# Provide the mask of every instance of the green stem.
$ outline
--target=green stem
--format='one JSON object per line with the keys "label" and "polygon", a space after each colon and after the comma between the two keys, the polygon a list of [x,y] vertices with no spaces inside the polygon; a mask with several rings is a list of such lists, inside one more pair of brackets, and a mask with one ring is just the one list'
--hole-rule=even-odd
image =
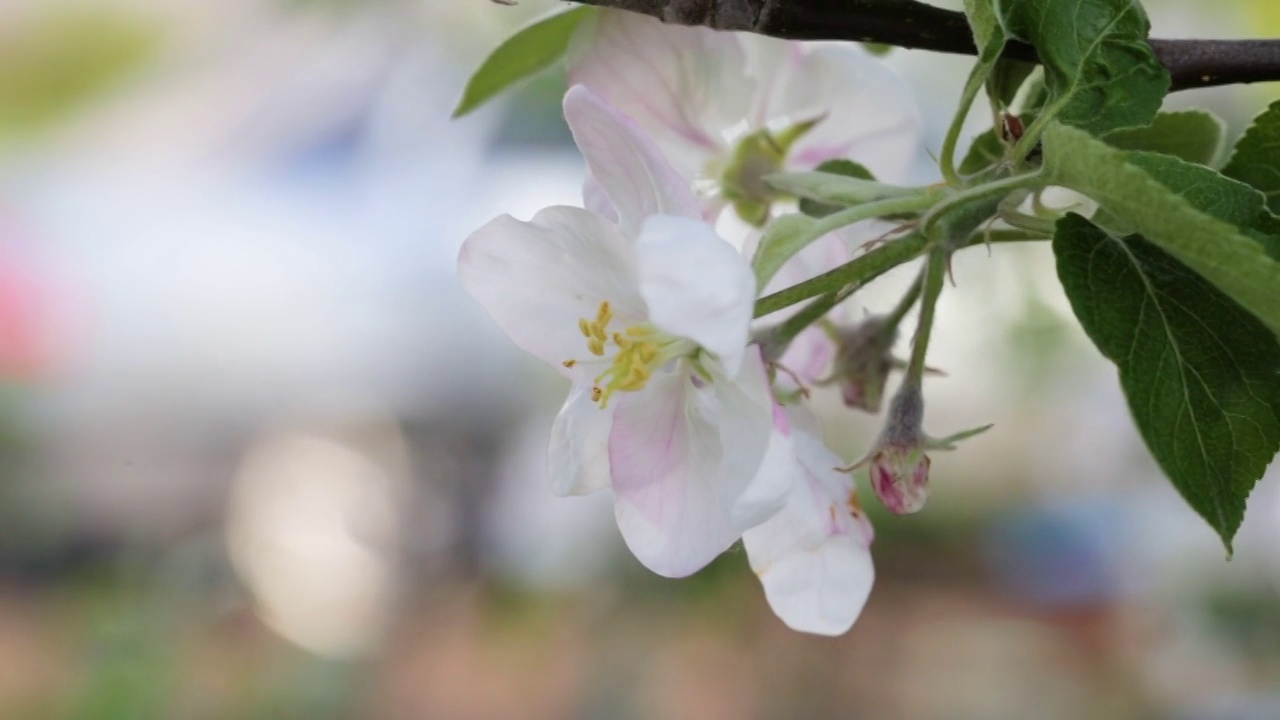
{"label": "green stem", "polygon": [[919,385],[925,369],[925,360],[935,317],[936,305],[946,278],[949,250],[935,249],[930,253],[922,275],[921,308],[904,385],[912,383]]}
{"label": "green stem", "polygon": [[924,235],[914,232],[904,237],[889,241],[849,262],[818,276],[762,298],[756,302],[755,317],[761,317],[786,307],[816,296],[840,291],[847,286],[860,287],[891,269],[916,257],[926,246]]}
{"label": "green stem", "polygon": [[923,195],[888,199],[855,206],[814,221],[792,236],[776,235],[771,237],[767,231],[753,261],[759,287],[764,288],[784,263],[809,244],[831,232],[855,223],[883,216],[922,211],[934,205],[939,200],[936,192]]}
{"label": "green stem", "polygon": [[963,129],[963,125],[976,98],[991,72],[994,64],[979,60],[972,69],[959,101],[959,105],[943,142],[939,164],[943,177],[947,184],[953,187],[963,187],[963,182],[956,169],[954,160],[959,137]]}
{"label": "green stem", "polygon": [[1000,213],[1000,219],[1014,228],[1023,231],[1050,237],[1054,234],[1056,226],[1055,221],[1011,210]]}
{"label": "green stem", "polygon": [[[769,331],[763,337],[772,357],[766,359],[776,359],[784,353],[791,341],[813,323],[823,319],[829,311],[849,296],[849,285],[842,290],[828,293],[810,303],[786,321]],[[896,328],[920,296],[921,282],[918,277],[895,308],[884,319],[885,327]],[[828,330],[831,335],[834,326],[830,326]]]}
{"label": "green stem", "polygon": [[[824,274],[764,297],[756,302],[755,317],[760,317],[820,295],[833,294],[837,303],[862,286],[891,269],[918,257],[928,244],[922,236],[915,232],[885,244]],[[1044,241],[1050,239],[1051,235],[1020,230],[996,229],[990,231],[973,233],[961,247],[969,247],[991,243]]]}
{"label": "green stem", "polygon": [[1049,122],[1053,120],[1061,109],[1072,96],[1068,94],[1061,97],[1044,109],[1024,132],[1023,136],[1017,141],[1010,152],[1010,156],[1015,163],[1020,163],[1028,156],[1039,141],[1040,136]]}
{"label": "green stem", "polygon": [[1001,179],[975,186],[953,194],[934,205],[921,221],[920,232],[932,239],[932,230],[938,221],[954,210],[1003,195],[1015,190],[1042,184],[1044,181],[1039,171]]}
{"label": "green stem", "polygon": [[896,328],[901,321],[914,305],[919,298],[922,286],[922,275],[915,280],[911,286],[900,300],[898,304],[888,315],[884,316],[884,323],[886,328]]}
{"label": "green stem", "polygon": [[840,302],[846,296],[838,292],[832,292],[824,295],[815,300],[770,332],[768,337],[771,342],[780,345],[779,356],[788,343],[810,325],[824,316]]}
{"label": "green stem", "polygon": [[1044,233],[1022,229],[994,229],[975,233],[971,238],[967,246],[979,244],[1013,242],[1030,242],[1052,240],[1052,233]]}

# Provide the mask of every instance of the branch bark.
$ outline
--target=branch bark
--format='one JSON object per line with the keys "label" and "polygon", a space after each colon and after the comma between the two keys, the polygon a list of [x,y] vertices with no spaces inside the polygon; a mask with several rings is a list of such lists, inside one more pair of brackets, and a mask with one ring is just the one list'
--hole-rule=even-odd
{"label": "branch bark", "polygon": [[[639,12],[672,24],[701,25],[720,30],[751,32],[785,39],[861,41],[957,54],[977,54],[965,15],[911,0],[578,0],[584,4]],[[1280,80],[1280,39],[1239,40],[1151,39],[1150,44],[1156,56],[1171,71],[1173,91],[1230,84]],[[1014,42],[1006,48],[1005,55],[1017,59],[1036,61],[1035,50],[1026,44]]]}

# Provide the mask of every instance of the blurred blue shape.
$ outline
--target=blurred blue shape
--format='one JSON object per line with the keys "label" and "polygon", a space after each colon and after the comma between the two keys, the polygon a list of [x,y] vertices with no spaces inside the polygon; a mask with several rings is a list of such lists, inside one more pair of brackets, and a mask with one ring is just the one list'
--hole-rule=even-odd
{"label": "blurred blue shape", "polygon": [[1000,588],[1017,599],[1048,608],[1066,609],[1116,600],[1122,591],[1119,550],[1124,547],[1126,510],[1111,497],[1059,501],[1051,505],[1028,507],[996,521],[983,542],[983,553]]}

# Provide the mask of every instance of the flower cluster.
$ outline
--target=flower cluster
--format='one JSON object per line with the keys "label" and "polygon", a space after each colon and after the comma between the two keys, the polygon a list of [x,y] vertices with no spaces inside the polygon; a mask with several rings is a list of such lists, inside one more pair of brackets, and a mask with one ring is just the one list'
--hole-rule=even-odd
{"label": "flower cluster", "polygon": [[854,47],[806,45],[661,24],[636,14],[602,11],[578,29],[570,56],[564,114],[588,168],[583,207],[550,207],[526,222],[502,215],[470,235],[460,252],[459,273],[465,286],[517,345],[556,368],[572,385],[553,428],[549,462],[557,493],[576,494],[611,488],[620,532],[634,555],[654,572],[674,578],[694,573],[740,539],[774,612],[795,630],[841,634],[853,624],[867,598],[874,575],[869,550],[873,533],[840,459],[823,445],[819,425],[798,394],[775,392],[773,364],[751,340],[754,305],[762,290],[743,249],[785,198],[771,189],[763,176],[782,170],[809,170],[827,159],[852,157],[884,177],[901,176],[916,149],[919,119],[901,84],[882,63]]}

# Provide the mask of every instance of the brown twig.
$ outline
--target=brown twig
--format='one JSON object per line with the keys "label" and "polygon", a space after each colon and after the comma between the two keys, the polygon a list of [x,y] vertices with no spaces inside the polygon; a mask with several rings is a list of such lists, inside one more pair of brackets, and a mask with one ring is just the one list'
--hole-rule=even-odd
{"label": "brown twig", "polygon": [[[976,51],[965,15],[911,0],[581,0],[584,4],[621,9],[649,15],[668,23],[707,26],[715,29],[752,32],[786,39],[807,40],[839,40],[868,42],[951,53],[974,55]],[[1150,46],[1172,75],[1172,90],[1266,81],[1280,81],[1280,39],[1237,40],[1151,39]],[[1036,61],[1034,48],[1014,41],[1006,49],[1007,57]]]}

